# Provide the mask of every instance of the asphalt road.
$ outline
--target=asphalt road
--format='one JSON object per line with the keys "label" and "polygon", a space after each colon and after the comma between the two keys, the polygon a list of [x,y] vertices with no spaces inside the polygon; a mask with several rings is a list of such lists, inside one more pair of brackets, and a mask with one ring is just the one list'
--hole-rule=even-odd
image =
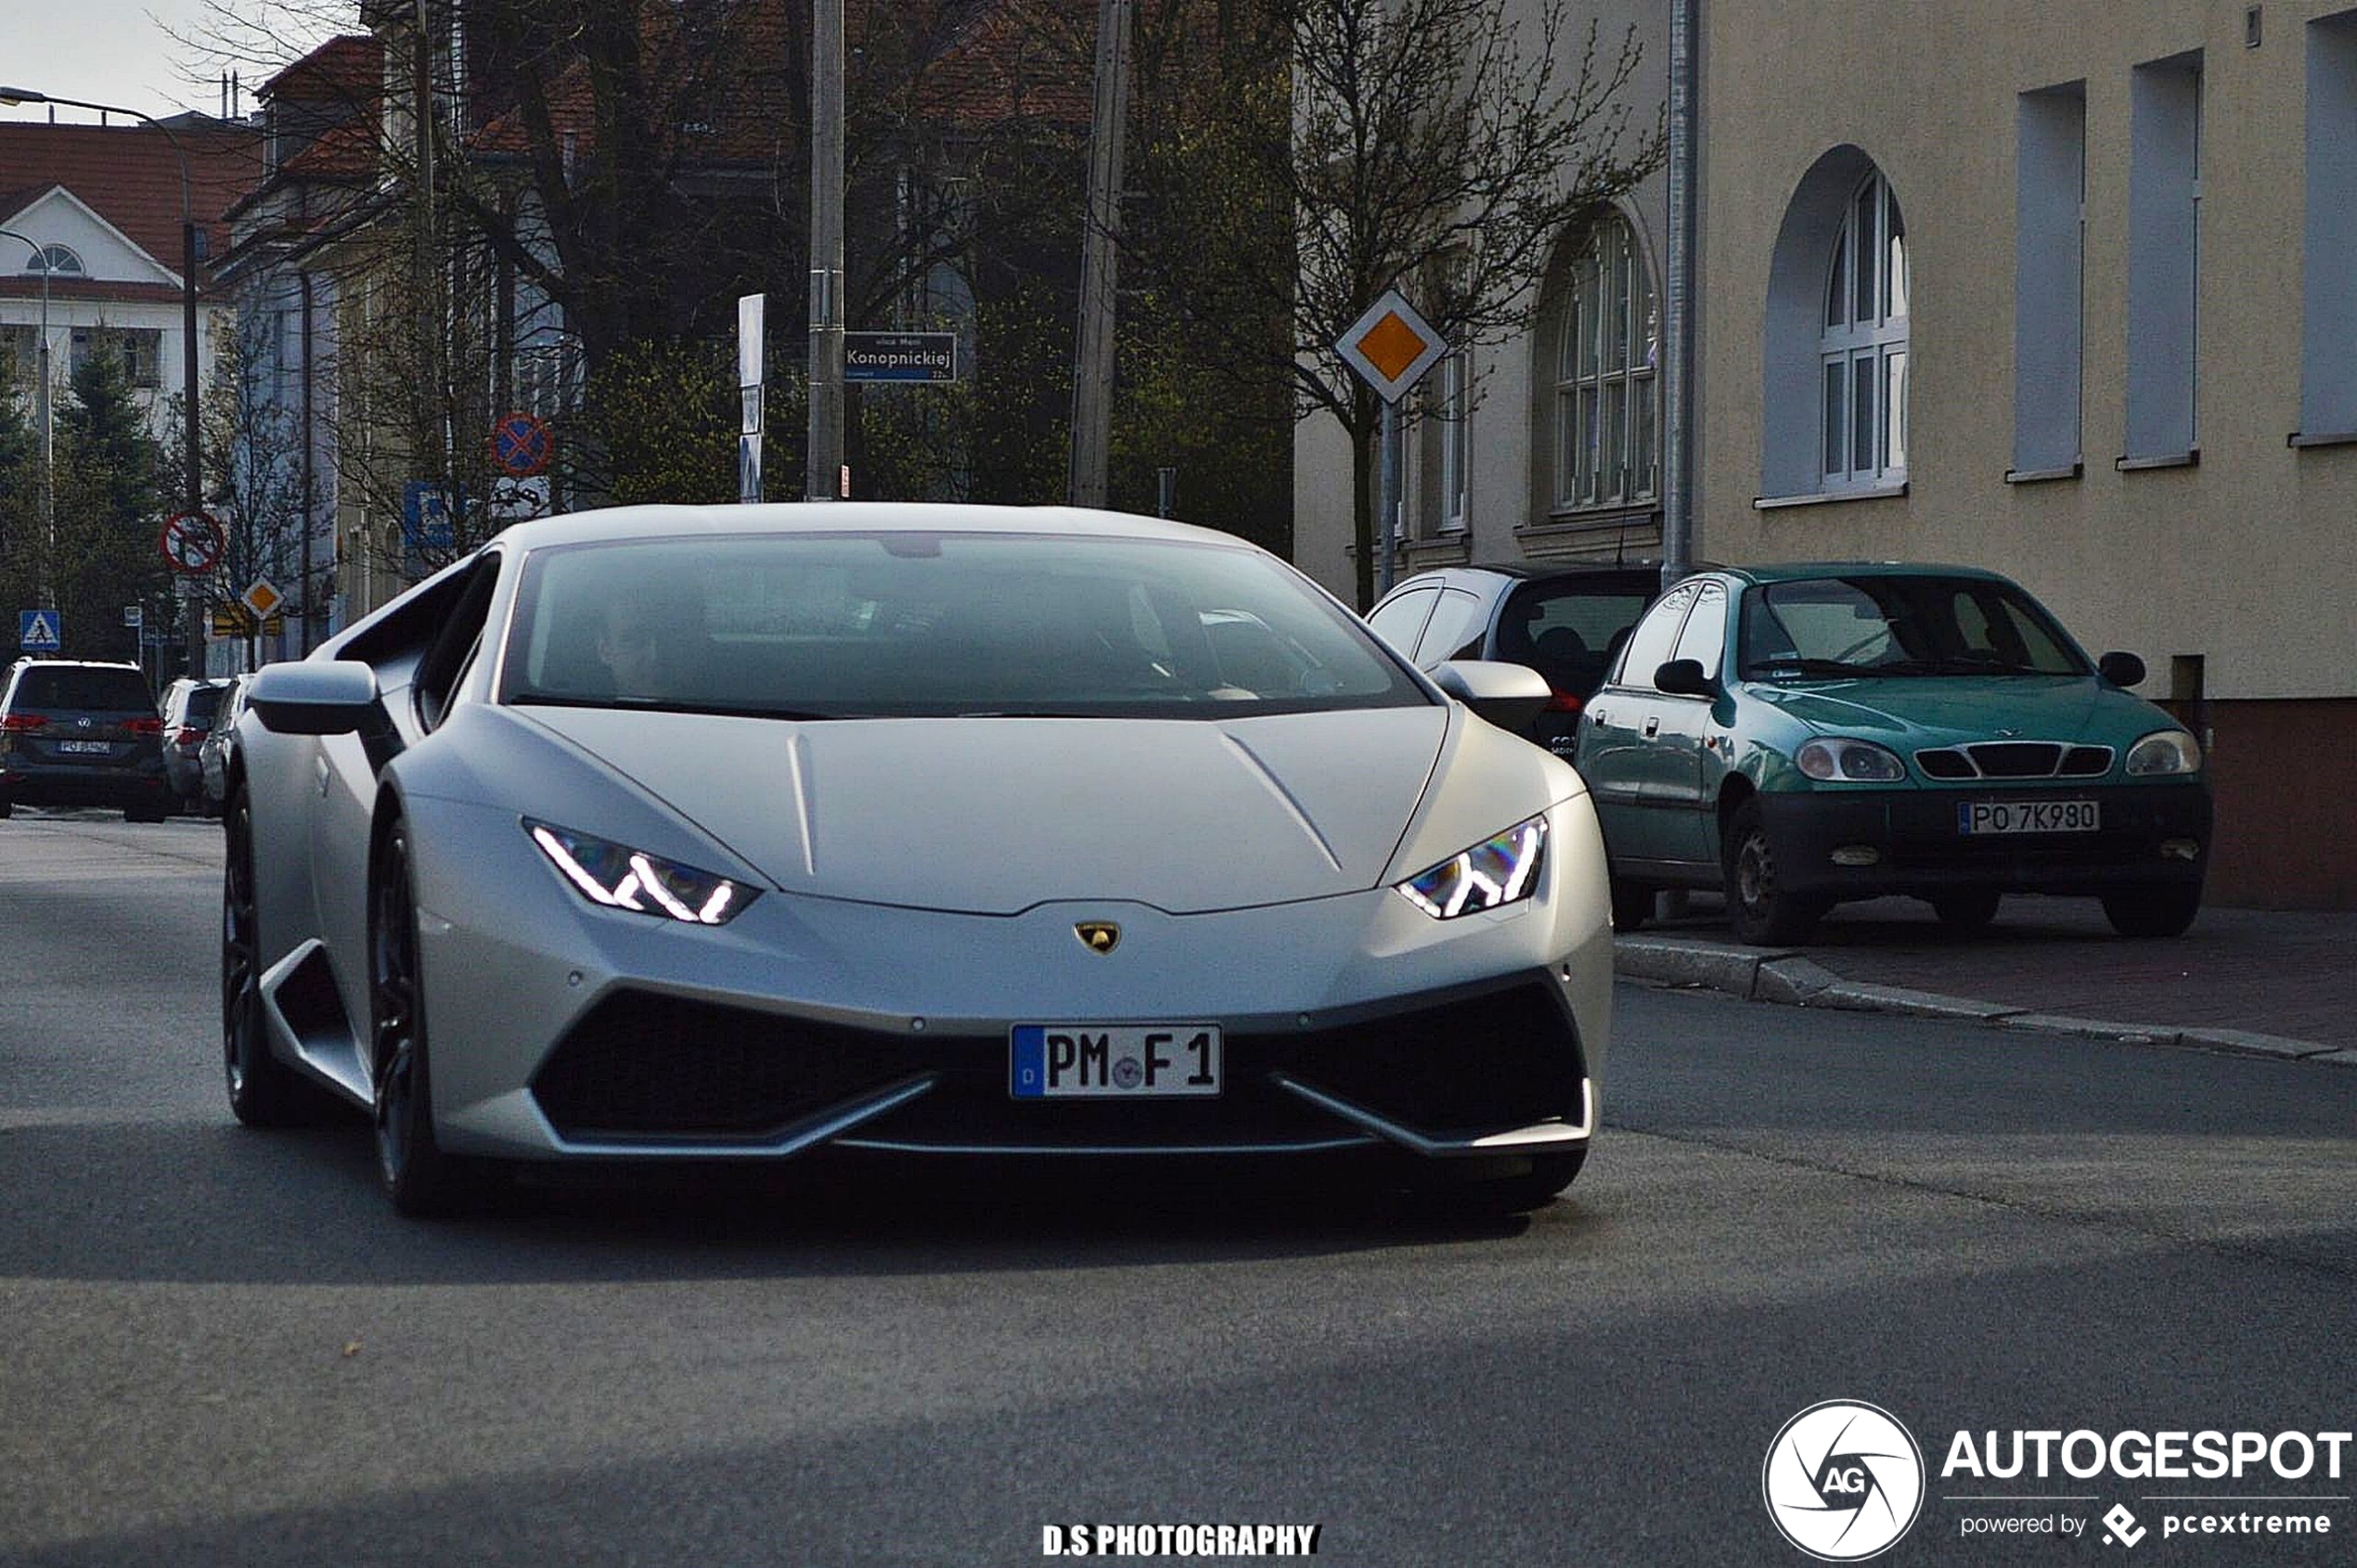
{"label": "asphalt road", "polygon": [[[1079,1522],[1319,1523],[1318,1561],[1346,1564],[1807,1563],[1775,1534],[1761,1500],[1762,1458],[1788,1417],[1837,1396],[1875,1402],[1910,1426],[1932,1467],[1921,1518],[1881,1562],[2035,1562],[2125,1553],[2098,1537],[1963,1536],[1966,1516],[2141,1513],[2143,1558],[2224,1563],[2349,1561],[2352,1481],[1976,1483],[1938,1473],[1953,1433],[1995,1429],[2348,1431],[2357,1404],[2357,1073],[1624,988],[1603,1141],[1572,1195],[1526,1223],[1481,1226],[1227,1183],[1043,1183],[908,1172],[883,1185],[538,1190],[461,1224],[404,1224],[381,1206],[360,1125],[258,1136],[228,1119],[214,1055],[217,828],[23,814],[0,826],[0,1563],[1009,1563],[1041,1561],[1042,1525]],[[2326,1496],[2333,1536],[2164,1540],[2153,1495]],[[2009,1508],[1953,1497],[2005,1491],[2080,1497]]]}

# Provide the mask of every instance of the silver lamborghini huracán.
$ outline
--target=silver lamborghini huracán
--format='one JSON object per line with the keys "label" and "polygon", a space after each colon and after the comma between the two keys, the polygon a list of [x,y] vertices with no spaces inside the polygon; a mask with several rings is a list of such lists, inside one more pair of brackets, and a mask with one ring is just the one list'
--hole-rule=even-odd
{"label": "silver lamborghini hurac\u00e1n", "polygon": [[611,510],[522,523],[250,690],[228,797],[223,945],[224,1044],[232,1108],[249,1125],[288,1121],[333,1096],[371,1112],[383,1185],[402,1213],[444,1211],[525,1161],[776,1160],[831,1148],[941,1155],[1299,1157],[1509,1210],[1540,1204],[1578,1173],[1597,1122],[1609,1020],[1608,898],[1596,816],[1572,768],[1498,727],[1548,697],[1543,680],[1513,665],[1445,664],[1429,680],[1289,565],[1227,534],[1080,510],[830,505]]}

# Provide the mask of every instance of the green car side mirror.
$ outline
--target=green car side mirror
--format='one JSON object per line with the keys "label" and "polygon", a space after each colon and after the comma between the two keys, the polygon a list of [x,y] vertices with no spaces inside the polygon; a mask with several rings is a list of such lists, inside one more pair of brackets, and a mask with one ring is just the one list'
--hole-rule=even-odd
{"label": "green car side mirror", "polygon": [[1704,697],[1715,695],[1714,684],[1698,660],[1678,659],[1667,662],[1658,666],[1655,674],[1654,684],[1658,690],[1668,694]]}
{"label": "green car side mirror", "polygon": [[2132,688],[2142,683],[2146,677],[2146,666],[2140,657],[2131,652],[2112,651],[2102,655],[2098,662],[2098,670],[2103,678],[2114,685],[2124,688]]}

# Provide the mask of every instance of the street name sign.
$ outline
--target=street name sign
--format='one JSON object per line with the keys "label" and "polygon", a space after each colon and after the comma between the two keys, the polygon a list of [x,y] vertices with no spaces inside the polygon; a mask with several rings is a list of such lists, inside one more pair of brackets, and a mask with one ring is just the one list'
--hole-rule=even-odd
{"label": "street name sign", "polygon": [[1425,372],[1449,351],[1449,345],[1397,289],[1387,290],[1337,341],[1333,347],[1386,404],[1396,405]]}
{"label": "street name sign", "polygon": [[848,383],[941,383],[958,379],[957,335],[952,332],[845,332],[844,337],[844,379]]}

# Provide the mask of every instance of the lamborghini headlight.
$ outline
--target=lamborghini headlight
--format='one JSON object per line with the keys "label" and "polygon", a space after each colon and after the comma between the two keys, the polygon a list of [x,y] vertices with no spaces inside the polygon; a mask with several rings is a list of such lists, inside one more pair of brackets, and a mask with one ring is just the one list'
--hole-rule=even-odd
{"label": "lamborghini headlight", "polygon": [[1533,816],[1397,885],[1397,890],[1429,916],[1441,919],[1498,908],[1533,895],[1543,859],[1547,827],[1544,816]]}
{"label": "lamborghini headlight", "polygon": [[552,864],[578,892],[597,905],[689,923],[715,926],[725,924],[758,896],[756,891],[720,876],[574,830],[527,818],[522,826]]}

